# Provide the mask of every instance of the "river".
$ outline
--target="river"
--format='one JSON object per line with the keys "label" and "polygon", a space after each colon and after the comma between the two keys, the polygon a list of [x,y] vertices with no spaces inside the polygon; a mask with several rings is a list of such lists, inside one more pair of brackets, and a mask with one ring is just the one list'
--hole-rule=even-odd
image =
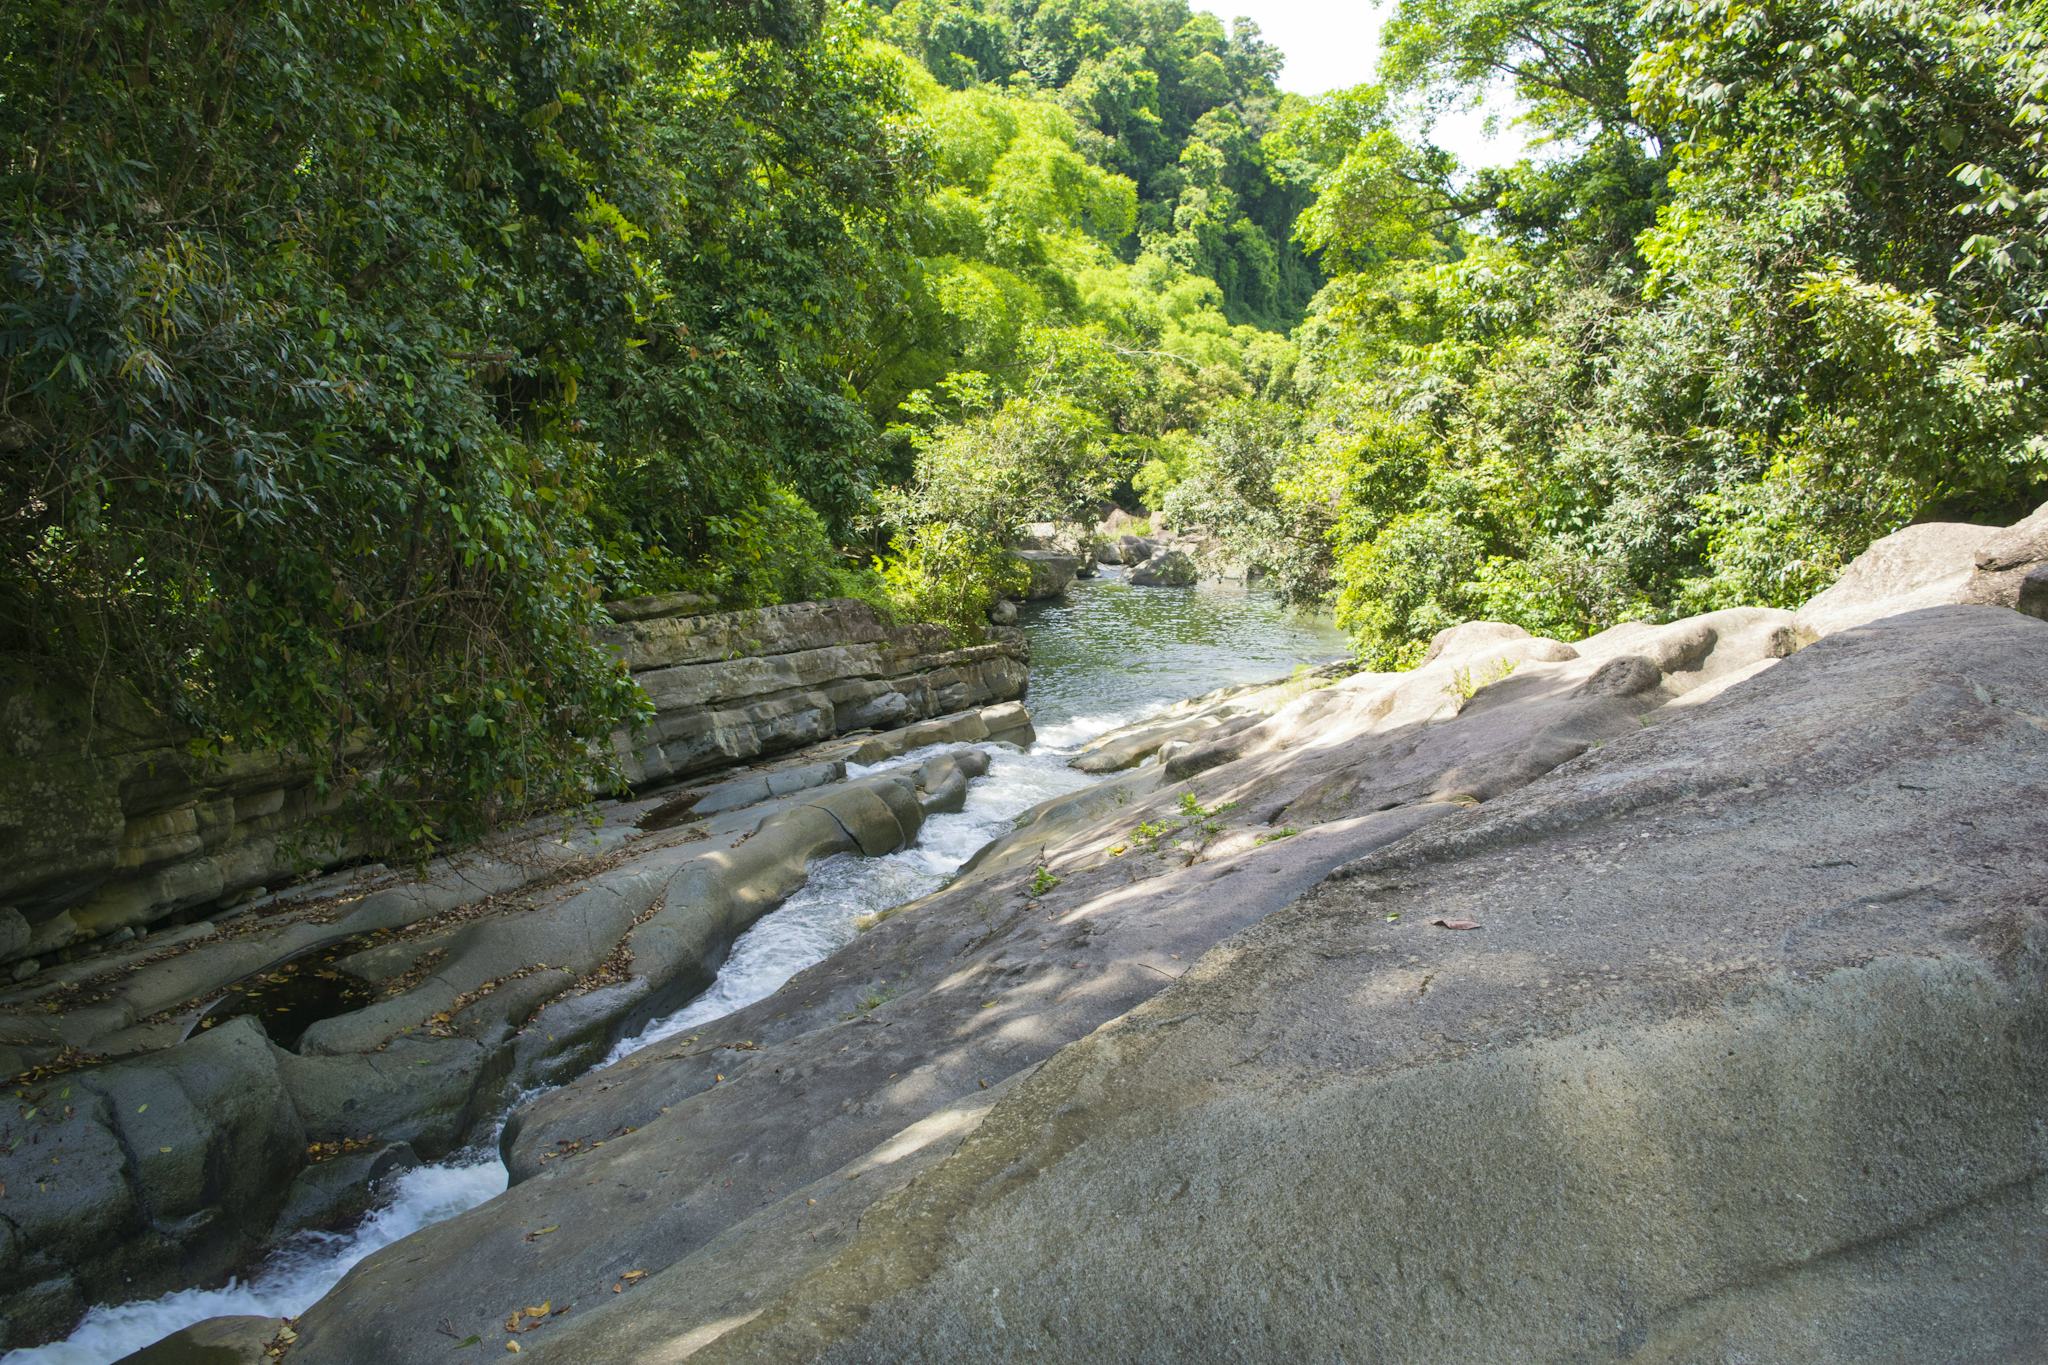
{"label": "river", "polygon": [[[930,817],[912,848],[872,860],[844,854],[817,862],[805,887],[739,937],[713,984],[692,1002],[619,1044],[609,1060],[748,1005],[853,939],[859,918],[935,891],[978,849],[1007,830],[1017,815],[1040,802],[1093,781],[1067,764],[1087,740],[1185,698],[1229,685],[1283,676],[1299,664],[1328,661],[1345,653],[1345,639],[1325,623],[1288,613],[1268,595],[1225,587],[1133,588],[1108,568],[1101,578],[1078,583],[1065,599],[1026,606],[1020,619],[1033,644],[1029,704],[1039,738],[1029,750],[992,744],[989,774],[972,784],[964,811]],[[493,1135],[473,1149],[393,1179],[386,1203],[346,1233],[301,1233],[289,1240],[249,1279],[91,1311],[66,1341],[0,1356],[0,1365],[105,1365],[193,1322],[220,1315],[297,1316],[357,1262],[413,1231],[454,1216],[504,1190],[508,1179]],[[915,752],[871,769],[849,768],[849,776],[921,759]]]}

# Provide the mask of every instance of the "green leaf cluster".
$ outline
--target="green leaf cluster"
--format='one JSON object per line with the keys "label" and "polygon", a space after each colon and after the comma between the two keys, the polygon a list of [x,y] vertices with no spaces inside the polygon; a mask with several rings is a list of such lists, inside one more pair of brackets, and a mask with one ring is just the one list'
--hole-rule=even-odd
{"label": "green leaf cluster", "polygon": [[350,816],[385,842],[425,849],[532,809],[576,800],[609,781],[606,736],[645,703],[594,634],[606,592],[714,573],[739,598],[817,590],[746,558],[795,529],[831,564],[828,527],[862,500],[859,438],[873,428],[841,374],[886,294],[885,256],[921,164],[894,65],[839,16],[801,5],[647,6],[622,0],[384,0],[73,4],[23,0],[0,38],[0,451],[0,651],[81,688],[132,688],[205,751],[281,749],[351,801]]}
{"label": "green leaf cluster", "polygon": [[[2041,363],[2048,73],[2041,4],[1983,8],[1947,0],[1827,0],[1798,6],[1734,0],[1402,0],[1387,26],[1382,81],[1290,109],[1266,139],[1268,159],[1314,191],[1297,229],[1332,274],[1302,328],[1296,433],[1247,486],[1229,446],[1200,445],[1182,484],[1229,493],[1200,514],[1215,525],[1254,528],[1272,566],[1313,592],[1321,575],[1366,660],[1386,666],[1413,661],[1434,630],[1481,616],[1572,639],[1627,619],[1660,619],[1733,604],[1793,605],[1824,585],[1873,538],[1920,519],[2008,521],[2048,497]],[[1429,137],[1430,119],[1506,86],[1516,95],[1537,149],[1517,166],[1470,174]]]}

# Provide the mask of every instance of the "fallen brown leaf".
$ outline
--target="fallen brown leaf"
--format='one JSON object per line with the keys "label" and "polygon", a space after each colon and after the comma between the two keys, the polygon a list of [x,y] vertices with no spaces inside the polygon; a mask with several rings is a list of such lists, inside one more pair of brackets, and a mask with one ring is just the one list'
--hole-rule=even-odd
{"label": "fallen brown leaf", "polygon": [[1480,929],[1482,926],[1477,922],[1466,919],[1439,917],[1430,921],[1431,925],[1459,931]]}

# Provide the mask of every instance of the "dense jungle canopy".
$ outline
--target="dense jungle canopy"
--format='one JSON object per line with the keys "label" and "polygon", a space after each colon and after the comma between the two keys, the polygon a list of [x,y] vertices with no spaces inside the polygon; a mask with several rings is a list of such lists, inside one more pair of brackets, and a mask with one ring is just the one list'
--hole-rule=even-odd
{"label": "dense jungle canopy", "polygon": [[[1802,600],[1875,536],[1920,518],[2007,520],[2048,496],[2048,417],[2042,398],[2048,5],[1918,0],[1397,0],[1377,71],[1313,100],[1278,91],[1281,56],[1255,29],[1167,0],[192,0],[15,0],[1,45],[0,650],[8,669],[130,687],[209,748],[283,746],[351,793],[391,840],[424,848],[604,784],[610,733],[642,700],[593,633],[611,596],[686,590],[735,606],[849,593],[966,631],[1010,584],[1004,546],[1031,520],[1092,520],[1105,498],[1213,530],[1300,603],[1332,602],[1366,663],[1400,667],[1443,625],[1483,616],[1569,639],[1623,620]],[[1430,117],[1506,82],[1535,140],[1521,164],[1475,172],[1431,140]]]}

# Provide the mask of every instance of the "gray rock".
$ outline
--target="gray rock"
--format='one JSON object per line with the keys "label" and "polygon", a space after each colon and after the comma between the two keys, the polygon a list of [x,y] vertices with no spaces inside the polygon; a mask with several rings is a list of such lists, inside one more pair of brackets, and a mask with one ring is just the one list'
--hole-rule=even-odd
{"label": "gray rock", "polygon": [[61,1275],[32,1282],[9,1279],[10,1291],[4,1311],[0,1311],[0,1344],[41,1342],[63,1333],[85,1312],[87,1305],[76,1283],[70,1277]]}
{"label": "gray rock", "polygon": [[[852,944],[753,1006],[547,1094],[507,1127],[508,1194],[368,1260],[300,1322],[299,1360],[430,1359],[425,1322],[485,1333],[504,1303],[575,1302],[579,1311],[522,1341],[540,1359],[968,1359],[1060,1351],[1076,1358],[1179,1357],[1682,1358],[1701,1340],[1761,1358],[1863,1359],[1893,1331],[1917,1359],[1965,1339],[1997,1359],[2039,1338],[2044,1113],[2040,809],[2048,743],[2048,628],[2009,611],[1961,605],[1842,625],[1923,591],[2022,597],[2032,561],[1983,567],[1923,535],[1918,569],[1871,564],[1820,612],[1730,611],[1659,627],[1632,623],[1570,645],[1482,624],[1445,632],[1413,673],[1354,675],[1157,743],[1158,762],[1031,811],[944,889],[880,918]],[[516,1065],[600,1051],[605,1027],[686,978],[825,849],[878,848],[959,796],[953,755],[873,777],[857,794],[793,794],[704,821],[707,850],[677,842],[561,892],[522,951],[608,951],[626,915],[634,976],[549,1003],[534,975],[480,1003],[452,1037],[392,1044],[394,1067],[428,1045],[489,1055],[534,1010]],[[988,709],[842,746],[839,752],[969,734],[996,730]],[[490,968],[503,920],[450,942],[450,985]],[[630,1293],[609,1294],[626,1268],[653,1272]],[[53,1283],[62,1266],[36,1263],[20,1282]]]}
{"label": "gray rock", "polygon": [[1018,611],[1015,603],[1007,599],[1001,599],[993,604],[988,613],[991,623],[1000,626],[1010,626],[1015,624],[1018,618]]}
{"label": "gray rock", "polygon": [[0,962],[17,956],[27,948],[32,938],[32,931],[27,921],[18,911],[8,907],[0,907]]}
{"label": "gray rock", "polygon": [[624,624],[653,619],[671,619],[699,614],[712,604],[709,599],[697,594],[679,592],[612,601],[605,604],[605,611],[616,621]]}
{"label": "gray rock", "polygon": [[1110,732],[1086,743],[1070,765],[1088,773],[1111,773],[1129,769],[1172,747],[1220,737],[1218,732],[1228,725],[1234,734],[1342,676],[1342,668],[1332,666],[1278,682],[1228,687],[1175,705],[1140,722]]}
{"label": "gray rock", "polygon": [[1994,573],[2041,564],[2048,561],[2048,504],[2044,504],[2027,518],[1986,538],[1975,553],[1974,566],[1980,571]]}
{"label": "gray rock", "polygon": [[[2039,1290],[2048,1163],[2037,1134],[2048,1095],[2048,1016],[2038,887],[2048,870],[2033,814],[2048,797],[2048,629],[2006,611],[1952,606],[1849,630],[1509,797],[1375,853],[1207,956],[1168,990],[1054,1057],[984,1112],[955,1119],[946,1155],[869,1208],[851,1232],[758,1222],[762,1245],[728,1236],[716,1254],[749,1257],[748,1313],[676,1319],[657,1279],[644,1300],[576,1324],[548,1358],[621,1361],[662,1334],[703,1344],[694,1360],[972,1361],[1052,1353],[1075,1359],[1953,1359],[2037,1355],[2048,1308]],[[812,1230],[833,1241],[829,1256],[805,1248]],[[683,1284],[709,1255],[666,1272]]]}
{"label": "gray rock", "polygon": [[265,1365],[271,1359],[266,1350],[285,1324],[284,1319],[252,1316],[213,1318],[184,1329],[147,1348],[123,1358],[121,1365]]}
{"label": "gray rock", "polygon": [[1084,562],[1081,556],[1055,550],[1029,548],[1011,551],[1012,556],[1029,578],[1023,594],[1027,601],[1045,600],[1063,595],[1077,576]]}
{"label": "gray rock", "polygon": [[[626,1267],[658,1268],[639,1299],[617,1298],[533,1345],[559,1360],[633,1360],[684,1342],[730,1358],[989,1358],[1023,1344],[1093,1359],[1144,1355],[1143,1339],[1198,1358],[1227,1331],[1274,1356],[1355,1354],[1362,1311],[1407,1333],[1386,1348],[1396,1356],[1512,1357],[1521,1339],[1573,1350],[1586,1321],[1632,1320],[1555,1245],[1638,1256],[1634,1190],[1686,1165],[1604,1154],[1626,1180],[1572,1181],[1536,1159],[1571,1142],[1527,1143],[1549,1089],[1517,1077],[1593,1073],[1558,1115],[1621,1112],[1658,1077],[1657,1133],[1694,1134],[1725,1114],[1773,1114],[1716,1147],[1712,1178],[1661,1193],[1652,1208],[1728,1210],[1676,1226],[1643,1282],[1694,1315],[1767,1281],[1772,1255],[1801,1267],[1910,1227],[2038,1168],[2039,1045],[1991,982],[2026,935],[2017,926],[2041,851],[2022,828],[2039,801],[2048,630],[2006,612],[1956,608],[1884,622],[1798,654],[1790,613],[1736,610],[1663,627],[1627,625],[1572,647],[1512,630],[1449,631],[1424,669],[1331,682],[1188,757],[1120,777],[1031,813],[943,892],[901,910],[762,1004],[553,1093],[523,1113],[508,1148],[517,1184],[501,1200],[424,1234],[409,1253],[493,1301],[585,1294]],[[386,1252],[303,1320],[306,1359],[407,1358],[408,1327],[437,1302]],[[1420,1224],[1419,1255],[1481,1262],[1482,1278],[1445,1265],[1489,1295],[1441,1346],[1442,1319],[1402,1317],[1414,1295],[1376,1288],[1355,1248],[1400,1245]],[[1878,1192],[1846,1203],[1813,1154],[1890,1138],[1885,1116],[1910,1094],[1936,1098],[1968,1160],[1915,1137]],[[1281,1264],[1296,1224],[1315,1236],[1307,1260],[1369,1277],[1327,1304]],[[1136,1239],[1202,1271],[1135,1294],[1111,1268],[1146,1262]],[[508,1262],[498,1251],[526,1225],[562,1219],[545,1259]],[[1949,1051],[1975,1046],[1961,1108],[1940,1099]],[[1488,1260],[1506,1206],[1539,1231]],[[1314,1186],[1289,1192],[1269,1220],[1273,1168],[1316,1173]],[[1148,1006],[1208,942],[1257,924]],[[1789,1244],[1774,1231],[1801,1194],[1816,1207]],[[1846,1068],[1846,1091],[1826,1071],[1778,1066],[1789,1055]],[[1297,1119],[1302,1094],[1328,1095],[1329,1120]],[[1427,925],[1447,913],[1486,924],[1476,935]],[[1178,832],[1147,847],[1134,831],[1171,821]],[[1349,863],[1301,907],[1264,918]]]}
{"label": "gray rock", "polygon": [[1833,585],[1799,610],[1798,629],[1808,639],[1919,608],[1950,603],[1970,603],[2011,607],[2033,616],[2048,618],[2048,504],[2009,529],[1950,523],[1912,525],[1877,541],[1845,569]]}
{"label": "gray rock", "polygon": [[1200,579],[1199,570],[1194,559],[1184,552],[1177,550],[1169,550],[1146,559],[1128,574],[1127,581],[1134,585],[1183,587],[1192,586]]}
{"label": "gray rock", "polygon": [[272,1227],[271,1241],[281,1241],[300,1230],[323,1230],[339,1228],[355,1220],[372,1206],[377,1183],[419,1165],[419,1158],[406,1143],[384,1143],[362,1150],[343,1154],[305,1167],[297,1174]]}
{"label": "gray rock", "polygon": [[[277,906],[235,935],[200,926],[161,935],[95,968],[74,967],[22,998],[0,997],[5,1029],[40,1028],[87,1050],[116,1046],[142,1053],[130,1061],[61,1075],[36,1089],[30,1142],[1,1141],[0,1321],[11,1325],[0,1346],[27,1345],[66,1328],[81,1294],[98,1301],[145,1296],[238,1271],[263,1244],[304,1226],[329,1226],[361,1211],[370,1181],[419,1156],[435,1159],[483,1131],[520,1088],[561,1079],[593,1061],[624,1031],[704,988],[735,938],[804,883],[810,862],[839,852],[892,853],[914,838],[928,809],[958,809],[988,758],[972,749],[846,783],[841,755],[780,763],[721,787],[758,800],[748,809],[695,813],[694,828],[640,833],[626,815],[595,833],[566,834],[548,821],[502,843],[503,860],[470,855],[449,859],[422,882],[393,882],[366,893],[339,879],[337,904],[313,898],[299,915]],[[291,1052],[273,1046],[252,1014],[180,1040],[201,1003],[246,974],[365,932],[373,935],[332,965],[386,997],[308,1024]],[[925,723],[934,738],[989,734],[979,711]],[[41,1003],[82,982],[112,997],[50,1015]],[[378,1146],[309,1167],[308,1145],[374,1138]],[[989,709],[1008,734],[1030,723],[1019,706]],[[186,1011],[168,1023],[136,1021]]]}
{"label": "gray rock", "polygon": [[989,740],[1027,747],[1036,741],[1035,729],[1028,711],[1022,702],[1009,702],[985,709],[979,714]]}
{"label": "gray rock", "polygon": [[[1156,764],[1047,804],[979,856],[943,891],[889,914],[844,951],[684,1043],[655,1046],[553,1093],[518,1114],[507,1141],[515,1185],[501,1200],[422,1234],[408,1252],[491,1300],[605,1293],[624,1267],[692,1281],[691,1322],[726,1322],[760,1286],[833,1252],[875,1204],[952,1148],[988,1095],[1170,983],[1207,947],[1292,901],[1333,869],[1526,782],[1602,741],[1639,733],[1641,717],[1677,697],[1708,691],[1782,644],[1788,613],[1729,613],[1674,629],[1623,631],[1586,655],[1550,640],[1450,640],[1435,665],[1412,673],[1308,680],[1269,716],[1258,716],[1185,786]],[[308,1359],[407,1358],[410,1323],[442,1304],[408,1262],[386,1252],[301,1322]],[[536,1349],[623,1360],[660,1351],[654,1323],[604,1307]],[[1617,697],[1580,689],[1619,654],[1670,664],[1655,685]],[[1493,673],[1503,659],[1517,661],[1512,674],[1459,702],[1450,684],[1460,669]],[[553,1224],[545,1260],[501,1255],[528,1227]],[[794,1243],[764,1236],[755,1217],[798,1230]],[[1135,831],[1162,825],[1172,833],[1154,842]],[[1203,816],[1187,816],[1181,797],[1194,796]]]}

